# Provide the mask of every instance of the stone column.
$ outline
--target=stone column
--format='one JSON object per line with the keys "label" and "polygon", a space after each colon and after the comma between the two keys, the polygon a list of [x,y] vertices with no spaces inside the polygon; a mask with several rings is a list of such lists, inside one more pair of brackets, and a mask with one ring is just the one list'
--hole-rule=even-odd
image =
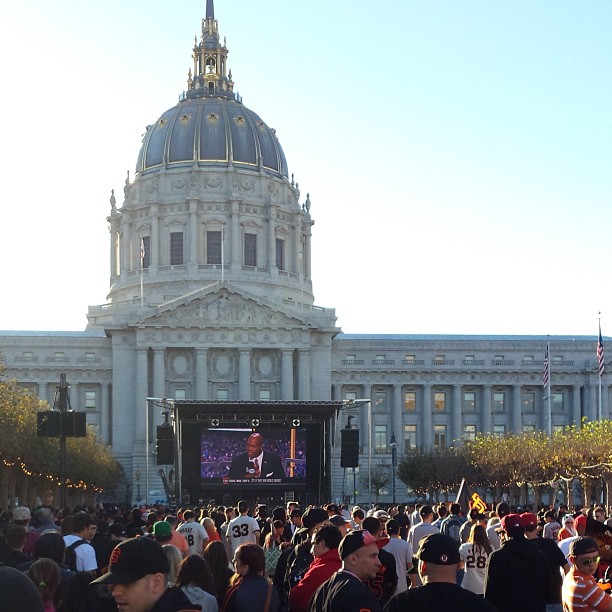
{"label": "stone column", "polygon": [[198,270],[198,241],[199,227],[197,217],[198,200],[189,200],[189,221],[188,268],[193,271]]}
{"label": "stone column", "polygon": [[[136,418],[136,431],[133,432],[134,439],[138,442],[144,444],[146,436],[146,414],[145,409],[148,392],[148,357],[146,348],[138,348],[136,352],[136,403],[134,410],[136,415],[142,415],[142,418]],[[152,418],[152,409],[149,405],[149,424],[151,424]]]}
{"label": "stone column", "polygon": [[208,353],[207,349],[200,349],[196,349],[196,362],[195,366],[196,368],[195,399],[209,399],[208,388]]}
{"label": "stone column", "polygon": [[462,386],[458,384],[453,386],[452,415],[452,423],[451,442],[457,444],[461,444],[462,442]]}
{"label": "stone column", "polygon": [[[403,423],[402,400],[402,384],[393,384],[392,405],[392,429],[391,434],[395,433],[398,452],[401,447],[400,441],[401,443],[403,440]],[[389,440],[391,439],[389,435]]]}
{"label": "stone column", "polygon": [[422,447],[427,449],[433,447],[433,429],[432,384],[424,384],[423,389],[422,418],[421,426],[422,430],[421,438],[422,442]]}
{"label": "stone column", "polygon": [[113,278],[118,275],[119,272],[117,268],[117,242],[119,239],[119,234],[116,220],[109,216],[110,224],[110,277]]}
{"label": "stone column", "polygon": [[106,384],[101,384],[100,389],[100,430],[99,428],[102,443],[108,445],[112,443],[111,435],[112,429],[112,425],[110,421],[110,385]]}
{"label": "stone column", "polygon": [[239,355],[239,400],[247,400],[251,399],[251,354],[249,349],[241,349]]}
{"label": "stone column", "polygon": [[239,216],[239,202],[235,201],[232,201],[231,206],[231,261],[230,268],[234,270],[240,270],[242,265],[241,258],[241,254],[242,242],[240,233]]}
{"label": "stone column", "polygon": [[70,405],[73,411],[80,411],[85,409],[84,405],[81,403],[85,400],[79,396],[80,391],[80,387],[79,383],[71,383],[68,380],[70,389],[69,392]]}
{"label": "stone column", "polygon": [[[368,447],[368,437],[369,433],[368,424],[368,414],[372,409],[371,404],[365,403],[359,408],[360,412],[360,444],[362,453],[366,454]],[[372,399],[372,385],[363,385],[363,399]],[[372,431],[373,429],[373,422],[372,424]]]}
{"label": "stone column", "polygon": [[158,208],[158,204],[151,204],[151,226],[150,249],[151,250],[150,257],[150,266],[151,270],[150,273],[156,272],[158,267],[160,264],[160,250],[161,246],[159,243],[159,227]]}
{"label": "stone column", "polygon": [[609,418],[609,393],[608,386],[602,383],[601,389],[602,397],[602,419],[605,420]]}
{"label": "stone column", "polygon": [[588,385],[588,418],[591,422],[597,420],[597,410],[598,408],[597,403],[598,383]]}
{"label": "stone column", "polygon": [[269,208],[269,216],[266,222],[267,227],[268,241],[267,257],[268,261],[267,265],[270,270],[276,269],[276,244],[275,221],[275,217],[276,205],[270,203]]}
{"label": "stone column", "polygon": [[521,385],[513,385],[512,398],[512,429],[514,434],[519,434],[522,430],[522,412],[521,389]]}
{"label": "stone column", "polygon": [[282,350],[281,357],[281,399],[286,400],[294,400],[293,377],[293,350]]}
{"label": "stone column", "polygon": [[310,351],[300,349],[298,352],[298,399],[303,400],[310,400]]}
{"label": "stone column", "polygon": [[579,429],[581,426],[581,386],[576,384],[572,388],[572,423]]}
{"label": "stone column", "polygon": [[482,389],[482,418],[481,420],[482,430],[484,434],[492,432],[492,420],[491,391],[491,385],[484,385]]}

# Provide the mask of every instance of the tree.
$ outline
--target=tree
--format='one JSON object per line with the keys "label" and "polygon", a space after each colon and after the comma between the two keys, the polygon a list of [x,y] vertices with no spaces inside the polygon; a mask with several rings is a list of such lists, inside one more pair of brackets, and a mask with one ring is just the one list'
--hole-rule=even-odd
{"label": "tree", "polygon": [[369,492],[369,485],[371,480],[372,491],[375,495],[377,503],[378,502],[380,491],[388,485],[391,479],[391,475],[389,470],[387,467],[380,464],[373,464],[369,470],[360,471],[359,481],[363,488]]}

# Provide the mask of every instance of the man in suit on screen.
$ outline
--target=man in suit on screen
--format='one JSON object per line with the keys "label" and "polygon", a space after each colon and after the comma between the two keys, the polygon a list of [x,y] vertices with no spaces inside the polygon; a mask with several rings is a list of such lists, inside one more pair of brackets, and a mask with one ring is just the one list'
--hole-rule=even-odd
{"label": "man in suit on screen", "polygon": [[234,457],[231,464],[228,475],[229,479],[244,479],[249,480],[272,479],[280,479],[285,480],[286,476],[283,466],[281,458],[274,453],[263,449],[264,439],[260,433],[253,433],[247,438],[246,445],[246,453]]}

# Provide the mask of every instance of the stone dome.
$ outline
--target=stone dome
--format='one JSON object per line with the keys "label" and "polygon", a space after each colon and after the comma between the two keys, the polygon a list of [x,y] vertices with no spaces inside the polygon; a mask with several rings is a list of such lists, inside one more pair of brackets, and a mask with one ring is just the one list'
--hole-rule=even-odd
{"label": "stone dome", "polygon": [[246,107],[233,96],[224,97],[218,93],[210,94],[204,89],[189,91],[177,105],[163,113],[153,125],[148,126],[138,158],[136,172],[143,174],[157,169],[196,165],[205,166],[232,166],[255,171],[263,170],[281,177],[288,177],[287,165],[284,153],[274,131],[255,113]]}

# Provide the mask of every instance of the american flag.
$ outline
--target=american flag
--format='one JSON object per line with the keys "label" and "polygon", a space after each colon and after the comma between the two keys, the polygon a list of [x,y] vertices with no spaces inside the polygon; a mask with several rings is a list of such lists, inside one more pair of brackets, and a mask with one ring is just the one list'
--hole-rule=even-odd
{"label": "american flag", "polygon": [[544,365],[542,383],[545,388],[548,384],[550,375],[550,368],[549,349],[549,345],[547,344],[545,352],[544,360],[543,367]]}
{"label": "american flag", "polygon": [[141,266],[142,268],[144,264],[145,252],[144,237],[141,236],[140,241],[140,254],[141,262]]}
{"label": "american flag", "polygon": [[604,349],[601,331],[601,327],[599,324],[599,334],[597,346],[597,355],[598,367],[599,377],[603,376],[605,369],[605,362]]}

